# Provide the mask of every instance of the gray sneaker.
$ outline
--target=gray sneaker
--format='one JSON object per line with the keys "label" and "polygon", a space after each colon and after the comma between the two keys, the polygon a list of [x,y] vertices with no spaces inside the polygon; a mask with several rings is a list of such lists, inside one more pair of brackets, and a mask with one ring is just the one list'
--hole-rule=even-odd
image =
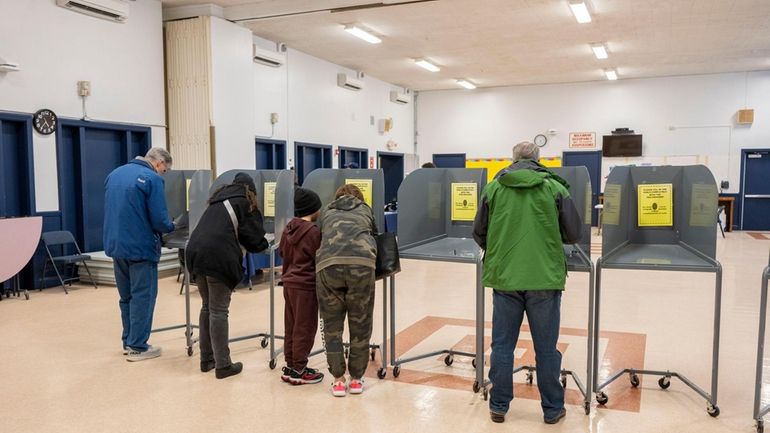
{"label": "gray sneaker", "polygon": [[[124,346],[123,349],[123,355],[128,355],[130,351],[130,348],[128,346]],[[148,345],[148,348],[152,348],[152,345]]]}
{"label": "gray sneaker", "polygon": [[126,359],[130,362],[135,362],[150,359],[156,358],[161,356],[162,350],[160,347],[149,346],[148,350],[144,351],[139,351],[129,348],[129,352]]}

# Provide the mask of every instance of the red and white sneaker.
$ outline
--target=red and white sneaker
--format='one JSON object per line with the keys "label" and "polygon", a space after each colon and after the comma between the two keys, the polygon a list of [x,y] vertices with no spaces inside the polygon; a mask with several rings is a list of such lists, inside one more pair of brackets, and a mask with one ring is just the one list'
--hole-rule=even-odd
{"label": "red and white sneaker", "polygon": [[342,397],[346,396],[347,392],[347,387],[344,381],[337,381],[332,383],[331,391],[333,396],[338,397]]}
{"label": "red and white sneaker", "polygon": [[349,390],[350,394],[361,394],[363,391],[364,386],[363,379],[351,379],[349,383]]}

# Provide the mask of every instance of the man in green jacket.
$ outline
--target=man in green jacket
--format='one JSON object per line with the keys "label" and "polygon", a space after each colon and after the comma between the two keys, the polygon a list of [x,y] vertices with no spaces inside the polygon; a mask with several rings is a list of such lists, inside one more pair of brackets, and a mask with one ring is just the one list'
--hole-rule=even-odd
{"label": "man in green jacket", "polygon": [[546,424],[554,424],[565,416],[564,391],[560,383],[561,354],[556,347],[559,334],[561,293],[564,289],[567,269],[562,245],[579,242],[581,235],[581,222],[576,208],[568,193],[569,184],[537,162],[540,150],[533,143],[523,142],[513,147],[513,164],[501,171],[483,191],[481,204],[474,223],[473,238],[485,250],[483,280],[484,287],[493,287],[492,348],[489,377],[492,384],[490,396],[490,415],[494,422],[502,423],[513,398],[512,374],[515,348],[525,311],[527,316],[536,354],[537,383],[541,396],[541,404]]}

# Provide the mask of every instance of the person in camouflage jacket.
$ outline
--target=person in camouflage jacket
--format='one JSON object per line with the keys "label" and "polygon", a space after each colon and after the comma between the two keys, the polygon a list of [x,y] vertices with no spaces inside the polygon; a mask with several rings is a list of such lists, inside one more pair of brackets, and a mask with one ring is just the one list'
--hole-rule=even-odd
{"label": "person in camouflage jacket", "polygon": [[[374,235],[378,232],[371,209],[364,201],[363,194],[356,186],[347,184],[336,190],[335,200],[326,207],[320,219],[321,235],[321,245],[316,255],[316,290],[322,322],[322,334],[329,370],[333,377],[332,392],[334,396],[344,397],[348,390],[353,394],[360,394],[363,390],[362,379],[369,361],[369,344],[372,332],[375,274],[375,264],[377,249]],[[342,338],[346,313],[348,317],[350,341],[349,359],[346,367]],[[346,385],[345,380],[346,369],[350,376],[350,383]]]}

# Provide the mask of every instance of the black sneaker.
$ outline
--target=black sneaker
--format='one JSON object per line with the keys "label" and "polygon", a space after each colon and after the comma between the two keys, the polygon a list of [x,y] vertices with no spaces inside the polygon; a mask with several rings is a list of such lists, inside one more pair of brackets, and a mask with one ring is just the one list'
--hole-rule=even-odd
{"label": "black sneaker", "polygon": [[289,383],[292,370],[292,369],[287,366],[283,366],[282,369],[281,380],[284,382]]}
{"label": "black sneaker", "polygon": [[200,368],[201,372],[207,372],[212,370],[215,369],[215,363],[214,359],[209,361],[201,361],[200,364]]}
{"label": "black sneaker", "polygon": [[491,411],[490,412],[490,417],[493,422],[498,423],[503,423],[505,420],[505,415]]}
{"label": "black sneaker", "polygon": [[315,369],[307,367],[300,372],[293,369],[291,369],[289,380],[290,383],[294,385],[311,384],[319,383],[323,380],[324,374],[319,372]]}
{"label": "black sneaker", "polygon": [[562,408],[560,412],[554,417],[552,418],[548,418],[544,417],[544,422],[547,424],[555,424],[559,422],[560,420],[566,416],[566,409]]}

